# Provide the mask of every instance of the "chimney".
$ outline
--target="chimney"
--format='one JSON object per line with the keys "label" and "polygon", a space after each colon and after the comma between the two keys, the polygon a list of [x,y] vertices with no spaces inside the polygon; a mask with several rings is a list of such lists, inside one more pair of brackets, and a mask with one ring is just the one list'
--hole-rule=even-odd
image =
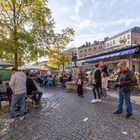
{"label": "chimney", "polygon": [[107,41],[109,38],[109,37],[107,37],[103,39],[105,40],[103,41]]}

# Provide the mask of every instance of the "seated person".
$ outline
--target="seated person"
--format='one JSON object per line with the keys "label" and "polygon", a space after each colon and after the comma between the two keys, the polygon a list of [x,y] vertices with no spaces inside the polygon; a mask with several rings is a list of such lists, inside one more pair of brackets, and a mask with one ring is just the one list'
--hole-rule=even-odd
{"label": "seated person", "polygon": [[48,86],[53,86],[53,78],[50,74],[48,77]]}
{"label": "seated person", "polygon": [[27,79],[26,83],[27,89],[27,95],[33,95],[33,100],[35,101],[35,105],[38,106],[40,106],[40,101],[43,93],[37,89],[37,88],[32,78],[32,75],[27,74]]}

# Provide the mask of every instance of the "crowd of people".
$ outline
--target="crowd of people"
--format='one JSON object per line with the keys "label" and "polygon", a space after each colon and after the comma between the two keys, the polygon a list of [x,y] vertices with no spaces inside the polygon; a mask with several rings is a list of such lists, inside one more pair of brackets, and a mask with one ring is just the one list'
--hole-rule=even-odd
{"label": "crowd of people", "polygon": [[20,119],[21,120],[25,119],[24,118],[25,112],[25,99],[29,96],[31,96],[32,100],[34,101],[35,105],[34,107],[41,107],[40,101],[43,93],[40,91],[38,89],[36,85],[33,80],[34,80],[34,76],[32,74],[26,73],[27,74],[23,73],[25,72],[19,71],[15,68],[13,68],[11,77],[10,82],[5,84],[0,79],[0,94],[8,97],[10,101],[10,120],[9,118],[8,122],[14,122],[16,118],[17,114],[16,110],[19,109]]}
{"label": "crowd of people", "polygon": [[[10,118],[9,122],[14,122],[16,118],[16,109],[18,104],[20,115],[20,120],[24,120],[25,110],[25,100],[29,95],[35,103],[35,107],[41,107],[41,100],[43,93],[38,89],[37,84],[42,87],[46,87],[44,86],[50,87],[55,85],[57,80],[60,82],[62,87],[65,87],[65,83],[68,81],[72,81],[73,80],[73,76],[72,74],[67,72],[51,74],[51,73],[46,74],[34,73],[27,73],[20,71],[19,71],[15,68],[13,68],[11,78],[9,83],[3,84],[2,80],[0,80],[0,94],[5,94],[10,99]],[[135,77],[135,74],[133,72],[128,69],[125,63],[119,63],[118,66],[119,71],[117,75],[117,79],[115,83],[115,87],[118,89],[119,100],[118,107],[114,114],[122,114],[123,112],[123,103],[125,99],[126,107],[126,118],[130,118],[133,115],[131,99],[131,94],[135,86],[136,81],[140,76],[138,73]],[[108,99],[108,84],[109,74],[106,65],[102,62],[95,64],[93,70],[90,74],[88,81],[89,84],[92,85],[93,97],[94,97],[91,102],[94,103],[101,102],[103,98],[104,99]],[[85,72],[83,72],[82,68],[78,68],[77,78],[76,82],[77,88],[77,94],[78,96],[83,98],[84,96],[84,92],[83,87],[85,80],[87,80]]]}
{"label": "crowd of people", "polygon": [[[119,63],[118,66],[119,71],[117,74],[117,79],[114,86],[117,88],[118,93],[119,97],[119,101],[117,111],[114,112],[114,114],[122,114],[123,112],[123,105],[124,99],[126,104],[126,109],[127,115],[126,113],[126,118],[130,118],[133,114],[132,107],[131,99],[131,95],[136,84],[136,76],[133,72],[128,69],[125,63]],[[94,70],[91,73],[91,77],[89,82],[92,86],[93,94],[94,97],[92,101],[90,102],[94,103],[101,102],[101,99],[107,99],[108,97],[107,93],[108,89],[108,84],[109,74],[106,65],[102,62],[98,63],[97,62],[94,66]],[[81,97],[84,97],[83,87],[84,81],[84,73],[80,67],[78,70],[77,86],[77,95]],[[139,77],[137,73],[137,78]]]}

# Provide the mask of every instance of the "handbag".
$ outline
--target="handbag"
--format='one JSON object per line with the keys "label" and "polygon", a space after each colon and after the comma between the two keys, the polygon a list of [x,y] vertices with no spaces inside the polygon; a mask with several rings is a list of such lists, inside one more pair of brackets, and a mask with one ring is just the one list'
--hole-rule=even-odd
{"label": "handbag", "polygon": [[82,85],[82,81],[83,80],[79,79],[78,78],[77,85]]}

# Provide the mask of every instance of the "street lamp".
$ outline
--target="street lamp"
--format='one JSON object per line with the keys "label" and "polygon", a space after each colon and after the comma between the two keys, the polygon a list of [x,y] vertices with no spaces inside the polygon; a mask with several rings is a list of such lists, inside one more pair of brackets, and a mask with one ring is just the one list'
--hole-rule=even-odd
{"label": "street lamp", "polygon": [[72,62],[74,62],[74,67],[77,67],[77,62],[76,64],[77,60],[77,54],[72,52]]}

